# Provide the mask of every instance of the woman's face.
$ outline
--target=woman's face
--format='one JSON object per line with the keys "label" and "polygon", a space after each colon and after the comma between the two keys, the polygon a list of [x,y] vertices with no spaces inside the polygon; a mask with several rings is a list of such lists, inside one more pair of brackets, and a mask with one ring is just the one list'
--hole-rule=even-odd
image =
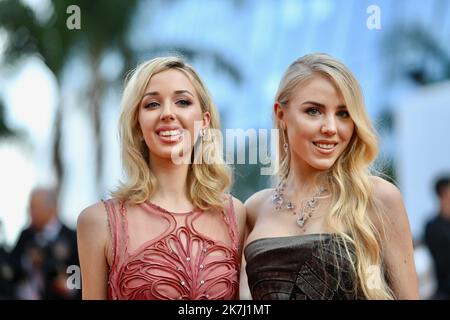
{"label": "woman's face", "polygon": [[294,163],[310,169],[322,171],[330,169],[337,159],[347,147],[354,131],[354,124],[348,112],[343,98],[339,91],[329,79],[319,75],[315,76],[299,84],[293,91],[291,98],[285,108],[276,104],[274,108],[281,123],[281,127],[286,129],[291,159]]}
{"label": "woman's face", "polygon": [[139,107],[138,121],[145,141],[149,149],[150,159],[155,157],[165,159],[170,159],[174,160],[171,156],[180,154],[181,150],[191,150],[201,128],[206,128],[209,124],[210,116],[208,112],[202,112],[198,96],[196,90],[188,77],[180,71],[175,69],[169,69],[152,76],[146,88]]}

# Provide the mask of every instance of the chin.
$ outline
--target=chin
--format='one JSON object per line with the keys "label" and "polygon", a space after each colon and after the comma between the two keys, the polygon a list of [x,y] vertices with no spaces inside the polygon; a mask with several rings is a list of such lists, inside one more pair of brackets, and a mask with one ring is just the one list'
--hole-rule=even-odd
{"label": "chin", "polygon": [[[168,148],[160,148],[157,152],[153,153],[156,155],[160,158],[170,160],[177,162],[177,161],[181,161],[182,156],[179,155],[184,153],[183,152],[183,145],[178,145]],[[172,155],[174,155],[175,159],[172,158]]]}
{"label": "chin", "polygon": [[317,170],[322,171],[326,171],[330,169],[335,163],[335,160],[328,160],[324,161],[318,161],[310,164],[311,166]]}

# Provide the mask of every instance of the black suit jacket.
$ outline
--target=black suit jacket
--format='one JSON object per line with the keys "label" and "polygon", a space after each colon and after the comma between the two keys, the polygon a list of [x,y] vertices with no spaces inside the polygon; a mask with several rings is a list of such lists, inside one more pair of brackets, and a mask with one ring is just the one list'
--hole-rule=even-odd
{"label": "black suit jacket", "polygon": [[52,240],[44,244],[38,241],[38,233],[34,229],[30,227],[22,231],[16,245],[11,254],[11,257],[14,270],[14,283],[17,285],[23,281],[28,281],[34,275],[30,274],[30,267],[25,267],[32,265],[34,270],[39,270],[44,280],[43,287],[40,293],[41,299],[79,299],[81,296],[81,289],[72,289],[68,291],[61,290],[61,284],[66,284],[62,279],[71,275],[67,270],[68,266],[73,265],[79,267],[79,262],[77,248],[77,241],[76,232],[62,224],[57,236]]}

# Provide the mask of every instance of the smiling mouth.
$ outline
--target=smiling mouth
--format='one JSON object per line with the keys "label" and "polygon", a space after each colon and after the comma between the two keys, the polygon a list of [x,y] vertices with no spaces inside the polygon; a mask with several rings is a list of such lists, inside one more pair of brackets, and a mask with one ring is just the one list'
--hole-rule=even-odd
{"label": "smiling mouth", "polygon": [[337,143],[327,143],[317,142],[313,142],[313,144],[317,147],[319,151],[328,152],[330,152],[334,150],[337,145]]}
{"label": "smiling mouth", "polygon": [[323,143],[313,142],[313,144],[320,148],[325,149],[330,149],[334,148],[337,144],[338,143]]}
{"label": "smiling mouth", "polygon": [[162,130],[157,133],[158,136],[164,141],[173,142],[177,141],[181,138],[182,134],[181,130],[177,129],[173,130]]}
{"label": "smiling mouth", "polygon": [[162,131],[158,132],[158,134],[159,136],[168,137],[176,136],[181,135],[181,131],[179,130],[165,130],[167,131]]}

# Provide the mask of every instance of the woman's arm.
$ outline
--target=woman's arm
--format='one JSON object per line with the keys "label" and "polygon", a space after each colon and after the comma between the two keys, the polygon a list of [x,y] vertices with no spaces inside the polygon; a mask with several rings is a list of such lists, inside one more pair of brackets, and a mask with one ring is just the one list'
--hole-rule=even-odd
{"label": "woman's arm", "polygon": [[[247,221],[247,211],[245,207],[240,200],[233,197],[233,204],[235,212],[238,229],[239,239],[239,256],[242,260],[243,252],[243,248],[247,234],[246,219]],[[245,273],[245,267],[241,264],[246,262],[241,260],[240,283],[239,281],[240,286],[239,293],[238,291],[239,296],[236,296],[236,299],[241,299],[241,287],[243,276],[243,270]],[[245,282],[246,284],[246,279]]]}
{"label": "woman's arm", "polygon": [[240,280],[239,299],[242,300],[252,300],[252,298],[250,290],[248,284],[248,280],[246,270],[246,264],[245,257],[243,254],[241,265]]}
{"label": "woman's arm", "polygon": [[245,238],[246,232],[246,224],[247,212],[245,207],[242,202],[238,199],[233,197],[232,199],[233,201],[233,205],[236,217],[236,221],[238,229],[239,243],[239,255],[241,255]]}
{"label": "woman's arm", "polygon": [[413,242],[406,210],[404,206],[401,194],[397,187],[390,183],[378,177],[373,177],[375,195],[384,207],[386,213],[383,217],[383,224],[384,230],[379,230],[382,237],[382,245],[383,255],[388,269],[390,284],[396,299],[419,299],[419,295],[418,282],[416,273],[413,249]]}
{"label": "woman's arm", "polygon": [[77,233],[78,249],[82,279],[82,298],[87,299],[98,300],[107,299],[108,264],[106,258],[105,251],[108,234],[108,228],[107,215],[103,203],[100,202],[82,211],[78,218],[77,225]]}
{"label": "woman's arm", "polygon": [[[244,254],[244,250],[242,250],[241,261],[240,280],[239,295],[239,299],[242,300],[252,300],[252,298],[250,290],[248,284],[248,280],[246,270],[246,262]],[[245,222],[243,247],[245,248],[245,246],[247,242],[247,238],[249,233],[248,216]]]}
{"label": "woman's arm", "polygon": [[[270,189],[264,189],[252,195],[245,203],[246,213],[247,211],[245,226],[245,232],[244,249],[247,242],[248,237],[254,226],[256,222],[257,215],[260,209],[261,203],[266,199],[269,194]],[[251,292],[248,285],[248,279],[246,271],[246,260],[244,254],[242,254],[241,262],[240,281],[240,290],[239,295],[241,300],[252,300]]]}

